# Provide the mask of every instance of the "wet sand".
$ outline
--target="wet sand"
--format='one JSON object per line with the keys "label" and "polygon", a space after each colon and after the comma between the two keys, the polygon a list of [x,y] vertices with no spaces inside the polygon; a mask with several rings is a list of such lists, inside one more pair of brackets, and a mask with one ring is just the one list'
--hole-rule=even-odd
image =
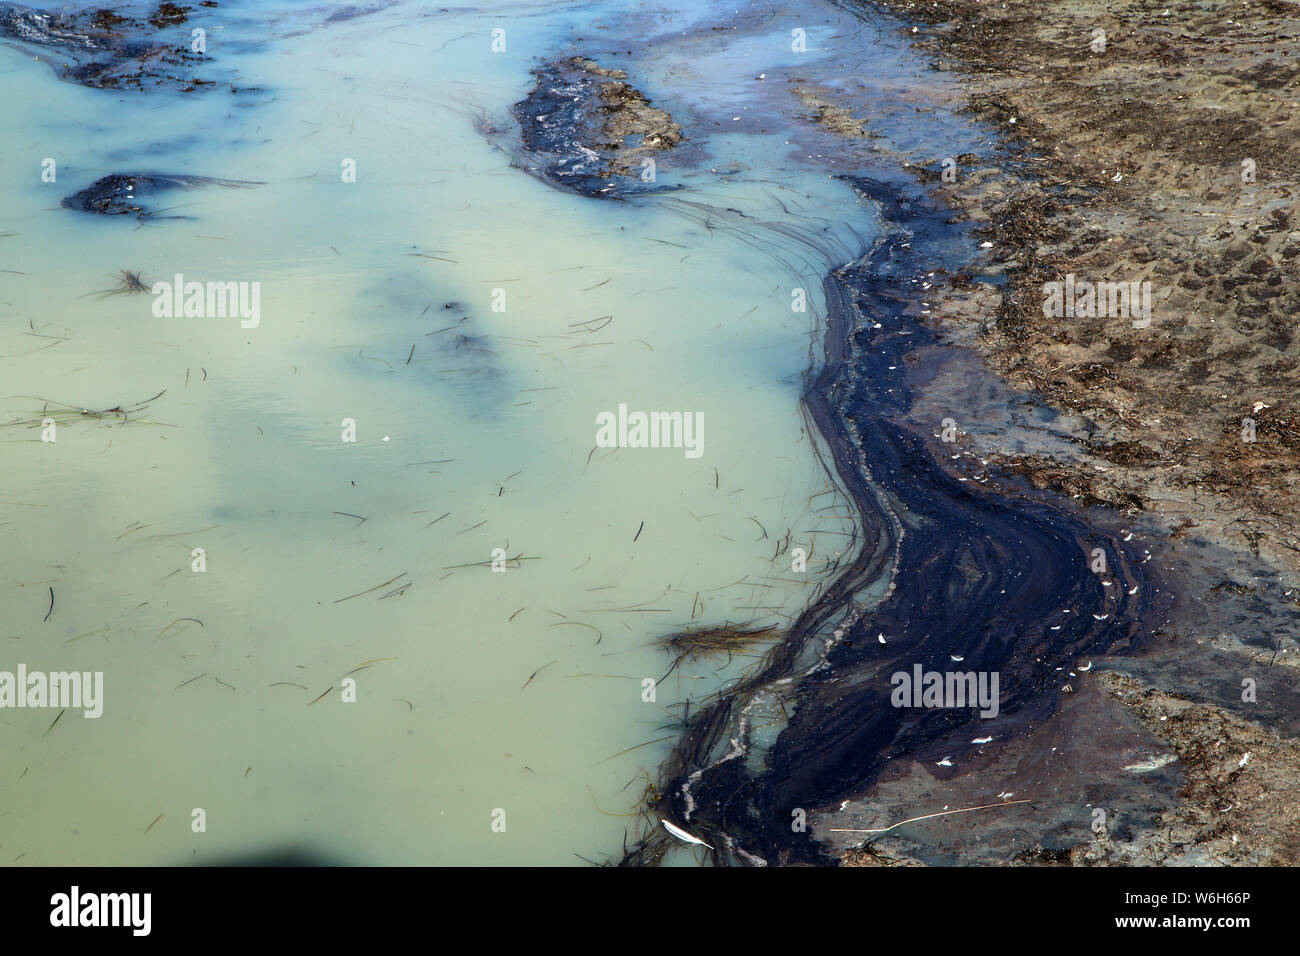
{"label": "wet sand", "polygon": [[[882,828],[939,804],[956,808],[988,802],[990,776],[1033,798],[1017,823],[949,817],[862,839],[839,834],[846,862],[867,865],[967,862],[1088,865],[1295,864],[1298,850],[1296,649],[1298,441],[1294,424],[1296,280],[1296,154],[1300,146],[1300,21],[1292,4],[1140,4],[1115,11],[1100,3],[1013,3],[880,3],[953,83],[968,112],[1000,134],[985,153],[949,158],[938,145],[908,165],[933,196],[973,224],[988,250],[932,292],[930,325],[944,341],[971,349],[1015,391],[1021,405],[1052,410],[1039,442],[1012,442],[994,403],[961,411],[934,394],[921,404],[958,419],[964,452],[1137,528],[1177,594],[1156,642],[1144,657],[1097,661],[1089,675],[1072,675],[1072,696],[1056,719],[947,788],[914,765],[904,765],[863,801],[826,811],[822,828]],[[1149,327],[1122,315],[1044,315],[1045,285],[1072,276],[1097,282],[1151,282],[1154,302]],[[1006,277],[1002,289],[969,281],[988,274]]]}

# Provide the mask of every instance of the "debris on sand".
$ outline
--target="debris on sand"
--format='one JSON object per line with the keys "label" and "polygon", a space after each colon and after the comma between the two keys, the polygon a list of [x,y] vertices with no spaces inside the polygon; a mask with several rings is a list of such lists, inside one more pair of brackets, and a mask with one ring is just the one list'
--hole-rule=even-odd
{"label": "debris on sand", "polygon": [[[923,27],[914,39],[946,71],[959,74],[967,111],[1001,131],[1003,154],[959,157],[948,181],[939,182],[940,152],[914,166],[986,241],[988,269],[1006,274],[1005,286],[950,287],[932,299],[947,333],[973,344],[1009,382],[1035,391],[1054,407],[1087,422],[1088,431],[1106,446],[1142,446],[1157,453],[1140,461],[1107,461],[1105,502],[1123,508],[1139,501],[1157,518],[1204,510],[1203,532],[1300,571],[1300,441],[1287,400],[1300,388],[1294,315],[1300,307],[1300,286],[1293,281],[1300,250],[1300,200],[1291,173],[1300,161],[1300,54],[1292,41],[1300,25],[1294,4],[1271,2],[1245,5],[1228,21],[1214,5],[1187,4],[1173,17],[1161,5],[1115,13],[1091,0],[1048,5],[1022,0],[993,4],[957,0],[938,6],[906,0],[882,0],[880,5]],[[1138,321],[1100,309],[1061,316],[1045,306],[1045,288],[1069,281],[1149,284],[1152,314]]]}
{"label": "debris on sand", "polygon": [[[1128,675],[1103,671],[1099,678],[1110,694],[1175,755],[1182,774],[1181,804],[1160,814],[1130,842],[1114,841],[1104,834],[1065,851],[1039,849],[1020,855],[1017,864],[1093,865],[1296,865],[1300,860],[1300,803],[1296,799],[1296,769],[1300,764],[1300,743],[1217,705],[1194,702],[1187,697],[1148,686]],[[1164,755],[1150,763],[1171,763]]]}
{"label": "debris on sand", "polygon": [[521,129],[522,144],[529,157],[527,170],[551,183],[591,197],[615,198],[628,192],[653,190],[655,158],[684,142],[682,128],[666,111],[654,106],[644,93],[628,83],[625,71],[606,69],[589,59],[577,56],[548,62],[532,70],[537,82],[528,96],[512,109]]}
{"label": "debris on sand", "polygon": [[851,111],[832,102],[822,94],[810,88],[801,86],[791,90],[803,103],[814,110],[811,120],[835,134],[848,139],[862,139],[873,138],[877,135],[867,129],[868,120],[854,117]]}

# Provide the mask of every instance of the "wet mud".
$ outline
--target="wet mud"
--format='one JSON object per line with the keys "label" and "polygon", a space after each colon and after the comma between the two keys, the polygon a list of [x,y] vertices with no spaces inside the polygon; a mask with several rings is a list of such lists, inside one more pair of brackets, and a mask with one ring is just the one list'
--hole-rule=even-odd
{"label": "wet mud", "polygon": [[184,190],[210,187],[241,188],[255,186],[259,183],[218,179],[199,176],[137,173],[133,174],[114,174],[101,178],[82,190],[63,199],[61,204],[64,208],[100,215],[133,215],[140,220],[155,218],[191,218],[178,216],[159,216],[157,211],[149,209],[140,202],[140,198],[172,190]]}
{"label": "wet mud", "polygon": [[[916,26],[915,45],[961,85],[964,109],[996,129],[1005,152],[1022,160],[1017,170],[998,157],[957,157],[954,182],[941,183],[939,150],[915,162],[947,203],[982,230],[990,248],[980,265],[1008,277],[1000,290],[953,286],[937,297],[949,335],[968,341],[1008,380],[1042,395],[1052,406],[1087,420],[1087,452],[1109,467],[1106,498],[1194,524],[1184,529],[1226,537],[1278,566],[1300,571],[1300,444],[1297,433],[1294,315],[1300,303],[1294,265],[1300,252],[1300,199],[1294,177],[1300,146],[1300,18],[1293,3],[1246,4],[1230,19],[1214,4],[1192,2],[1116,11],[1092,0],[1053,5],[1013,2],[993,6],[961,0],[941,7],[905,0],[878,2]],[[1154,301],[1148,328],[1106,315],[1045,316],[1042,285],[1069,276],[1098,281],[1149,281]],[[1087,482],[1076,468],[1069,480]]]}
{"label": "wet mud", "polygon": [[[861,7],[890,9],[903,19],[897,30],[952,78],[959,106],[999,134],[988,152],[946,159],[937,143],[908,158],[915,179],[977,231],[987,252],[930,292],[938,335],[969,347],[1009,383],[1051,410],[1064,443],[1051,448],[1012,448],[990,428],[972,438],[968,452],[1025,477],[1032,484],[1111,511],[1141,530],[1157,564],[1180,591],[1157,644],[1141,656],[1106,661],[1074,686],[1089,689],[1094,726],[1127,723],[1144,739],[1143,755],[1081,762],[1075,783],[1048,790],[1071,798],[1033,804],[1034,820],[1002,840],[1020,863],[1071,865],[1292,865],[1300,859],[1295,794],[1300,707],[1295,688],[1300,534],[1297,530],[1293,260],[1297,254],[1295,167],[1300,20],[1292,3],[1244,4],[1228,19],[1217,5],[1197,2],[1121,9],[1088,0],[1046,6],[1015,0],[996,5],[956,0],[941,7],[909,0],[884,0]],[[1071,275],[1094,281],[1149,281],[1156,301],[1147,325],[1112,315],[1051,316],[1043,308],[1045,284]],[[856,863],[937,862],[934,848],[889,833],[845,857]],[[981,852],[980,838],[927,822],[922,831],[967,861]],[[1125,826],[1090,831],[1088,814],[1127,802]],[[1029,753],[1041,740],[1003,768],[1010,776],[1045,782]],[[1131,799],[1138,788],[1161,798],[1137,813]],[[999,276],[999,284],[970,282],[970,273]],[[900,802],[889,807],[895,820],[911,816]],[[878,811],[893,799],[877,789]],[[948,790],[940,803],[966,798]],[[972,804],[992,792],[971,790]]]}
{"label": "wet mud", "polygon": [[654,184],[654,159],[678,146],[684,139],[681,126],[630,83],[626,71],[605,69],[588,58],[574,57],[546,62],[533,70],[537,82],[527,97],[513,107],[525,152],[519,163],[528,171],[551,184],[593,198],[614,198],[663,189]]}
{"label": "wet mud", "polygon": [[[662,771],[651,810],[711,844],[715,862],[759,865],[833,862],[836,856],[804,828],[791,825],[800,815],[867,790],[890,761],[903,755],[936,763],[938,776],[958,774],[978,738],[1009,738],[1052,714],[1074,668],[1096,654],[1124,654],[1143,647],[1161,614],[1158,586],[1140,548],[1086,518],[1075,502],[1036,490],[1014,476],[990,472],[966,481],[940,464],[946,447],[903,423],[912,400],[897,370],[934,339],[910,308],[930,264],[943,259],[953,232],[943,208],[874,180],[850,179],[864,197],[880,204],[890,231],[872,253],[827,277],[828,322],[824,362],[806,389],[804,405],[832,451],[837,476],[860,510],[862,537],[857,557],[794,623],[755,675],[686,718],[682,742]],[[978,721],[973,709],[917,709],[892,706],[890,676],[920,664],[925,671],[995,672],[1001,677],[1000,714]],[[626,854],[624,864],[655,863],[673,842],[667,831],[649,835]],[[756,743],[753,726],[784,714],[784,727],[769,746]],[[883,600],[858,599],[869,586],[888,580]],[[1093,571],[1097,552],[1105,555],[1104,573]]]}
{"label": "wet mud", "polygon": [[92,88],[120,90],[175,90],[188,93],[216,85],[216,81],[198,76],[196,71],[211,63],[211,57],[194,49],[191,21],[202,29],[206,21],[205,13],[217,3],[209,2],[190,7],[166,2],[125,14],[111,9],[53,12],[11,3],[0,3],[0,39],[21,48],[47,63],[61,79]]}

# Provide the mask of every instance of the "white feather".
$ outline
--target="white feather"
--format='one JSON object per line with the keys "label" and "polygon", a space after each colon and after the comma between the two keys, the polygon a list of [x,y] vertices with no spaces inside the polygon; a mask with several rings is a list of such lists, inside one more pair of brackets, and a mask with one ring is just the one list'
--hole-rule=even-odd
{"label": "white feather", "polygon": [[665,820],[661,820],[662,825],[673,835],[684,842],[703,846],[709,849],[714,849],[703,841],[689,833],[683,829]]}

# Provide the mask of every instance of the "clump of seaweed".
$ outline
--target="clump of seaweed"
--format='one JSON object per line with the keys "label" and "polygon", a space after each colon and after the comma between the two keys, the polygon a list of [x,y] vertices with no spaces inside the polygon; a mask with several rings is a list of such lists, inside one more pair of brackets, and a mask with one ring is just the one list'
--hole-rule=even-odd
{"label": "clump of seaweed", "polygon": [[8,421],[0,422],[0,426],[18,426],[32,428],[45,427],[48,423],[67,424],[90,420],[116,419],[119,425],[131,422],[160,425],[166,424],[141,417],[134,417],[145,411],[151,403],[166,393],[165,389],[154,396],[141,402],[119,404],[111,408],[94,410],[71,404],[49,400],[35,396],[7,396],[5,400],[12,398],[28,399],[42,402],[41,410],[37,416],[23,415]]}
{"label": "clump of seaweed", "polygon": [[155,27],[160,29],[172,25],[183,23],[188,19],[189,7],[182,7],[170,2],[162,2],[148,20]]}
{"label": "clump of seaweed", "polygon": [[127,18],[120,15],[110,9],[99,9],[93,15],[91,19],[91,24],[95,27],[104,30],[109,30],[121,24],[130,22]]}
{"label": "clump of seaweed", "polygon": [[123,269],[117,275],[118,285],[111,289],[101,291],[98,295],[103,296],[126,294],[146,293],[151,291],[151,286],[144,281],[140,272]]}
{"label": "clump of seaweed", "polygon": [[730,655],[747,649],[756,643],[774,637],[777,629],[773,626],[758,628],[746,628],[729,624],[720,626],[688,629],[663,637],[661,643],[678,655],[679,661],[703,657],[719,657],[725,654]]}
{"label": "clump of seaweed", "polygon": [[139,272],[133,272],[124,269],[119,271],[120,291],[131,293],[141,293],[150,291],[150,286],[144,283]]}

